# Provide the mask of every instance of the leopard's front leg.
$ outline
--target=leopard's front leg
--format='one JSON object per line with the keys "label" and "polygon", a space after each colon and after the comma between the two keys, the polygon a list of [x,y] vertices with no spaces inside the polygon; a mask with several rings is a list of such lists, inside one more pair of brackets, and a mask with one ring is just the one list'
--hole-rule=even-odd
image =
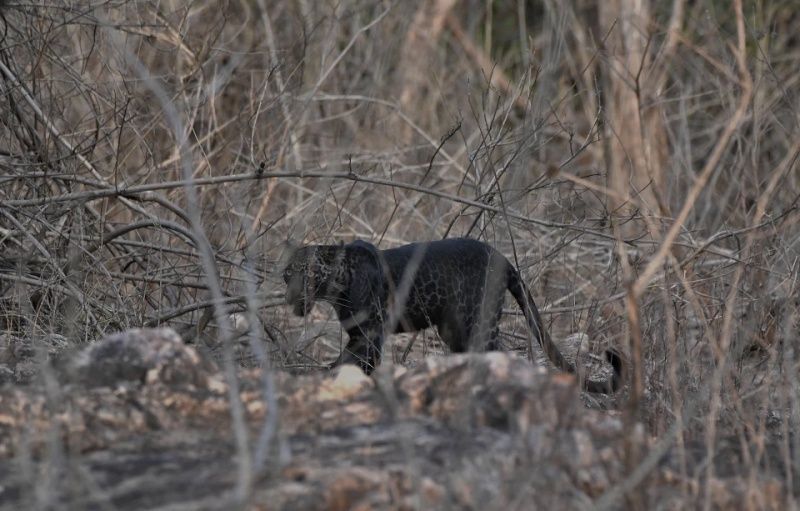
{"label": "leopard's front leg", "polygon": [[353,364],[359,366],[366,374],[370,374],[380,362],[383,340],[383,333],[379,330],[365,331],[360,329],[355,332],[348,332],[350,339],[340,355],[329,367],[333,368],[343,364]]}

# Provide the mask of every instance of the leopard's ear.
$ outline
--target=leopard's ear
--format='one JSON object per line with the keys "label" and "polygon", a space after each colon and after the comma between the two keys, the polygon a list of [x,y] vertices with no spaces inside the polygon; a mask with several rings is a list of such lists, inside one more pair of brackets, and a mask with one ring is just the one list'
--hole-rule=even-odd
{"label": "leopard's ear", "polygon": [[376,246],[369,242],[361,240],[355,240],[346,246],[353,250],[358,250],[370,253],[377,257],[378,248]]}
{"label": "leopard's ear", "polygon": [[357,240],[347,245],[346,250],[350,252],[356,259],[359,263],[359,273],[362,277],[359,281],[370,288],[369,292],[371,296],[385,298],[384,293],[385,292],[384,285],[386,279],[380,250],[371,243],[361,240]]}
{"label": "leopard's ear", "polygon": [[360,253],[365,255],[367,260],[373,263],[379,272],[382,268],[380,252],[378,248],[374,245],[368,242],[361,240],[355,240],[355,241],[347,245],[346,249],[354,252],[355,253]]}

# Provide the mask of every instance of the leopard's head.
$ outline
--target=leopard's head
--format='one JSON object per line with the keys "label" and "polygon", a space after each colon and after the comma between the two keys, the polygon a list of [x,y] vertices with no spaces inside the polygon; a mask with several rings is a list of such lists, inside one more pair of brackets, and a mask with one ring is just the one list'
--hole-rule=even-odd
{"label": "leopard's head", "polygon": [[286,298],[286,303],[292,306],[294,314],[300,316],[305,316],[312,308],[316,299],[323,299],[331,297],[338,287],[336,277],[338,273],[335,268],[337,261],[336,253],[339,247],[334,246],[314,245],[299,248],[291,256],[283,272],[283,279],[287,285]]}

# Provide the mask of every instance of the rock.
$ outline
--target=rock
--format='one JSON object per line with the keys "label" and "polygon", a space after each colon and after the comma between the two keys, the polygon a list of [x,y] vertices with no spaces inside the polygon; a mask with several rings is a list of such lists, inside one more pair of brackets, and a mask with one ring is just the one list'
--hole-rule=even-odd
{"label": "rock", "polygon": [[15,380],[15,372],[8,364],[2,363],[4,364],[0,364],[0,385],[8,383],[13,383]]}
{"label": "rock", "polygon": [[0,337],[0,384],[5,383],[28,384],[36,380],[43,364],[53,360],[68,349],[68,343],[65,337],[57,334],[48,334],[34,339],[18,337],[3,333]]}
{"label": "rock", "polygon": [[[241,370],[238,385],[246,438],[237,438],[229,400],[231,386],[215,368],[169,329],[127,331],[107,337],[72,358],[59,386],[0,387],[0,506],[11,510],[36,507],[43,479],[29,474],[48,474],[47,495],[62,508],[169,509],[226,509],[237,505],[237,481],[252,481],[244,508],[329,510],[416,509],[588,508],[627,477],[626,447],[646,452],[650,441],[637,424],[629,433],[616,413],[585,408],[573,377],[550,373],[505,353],[470,354],[428,358],[413,368],[383,366],[370,377],[347,365],[332,372],[298,376],[277,372],[268,375],[257,369]],[[779,462],[777,472],[764,471],[744,481],[718,471],[711,488],[712,504],[742,510],[757,503],[776,509],[787,497]],[[639,501],[645,506],[700,507],[703,497],[702,482],[680,475],[679,457],[669,455],[652,471]],[[243,478],[240,447],[252,462],[265,427],[274,428],[262,451],[263,466]],[[705,464],[703,450],[687,451]]]}
{"label": "rock", "polygon": [[124,381],[147,383],[160,382],[166,384],[177,384],[188,383],[205,388],[208,384],[208,377],[215,369],[213,363],[202,358],[194,348],[186,345],[175,331],[169,328],[158,329],[135,329],[107,336],[80,353],[71,365],[71,371],[76,378],[85,384],[92,386],[111,386]]}

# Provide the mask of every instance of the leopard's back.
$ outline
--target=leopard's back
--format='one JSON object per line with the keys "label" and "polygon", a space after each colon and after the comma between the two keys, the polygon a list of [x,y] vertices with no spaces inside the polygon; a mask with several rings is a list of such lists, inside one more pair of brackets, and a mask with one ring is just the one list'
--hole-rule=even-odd
{"label": "leopard's back", "polygon": [[403,296],[403,280],[413,274],[413,280],[405,299],[404,316],[405,324],[400,323],[395,331],[415,330],[439,324],[445,314],[458,314],[468,322],[484,296],[485,285],[490,258],[497,267],[497,277],[501,278],[500,286],[506,286],[505,273],[508,263],[505,258],[488,245],[474,239],[456,238],[437,241],[414,243],[382,251],[381,255],[386,263],[390,289],[394,289],[395,300]]}

